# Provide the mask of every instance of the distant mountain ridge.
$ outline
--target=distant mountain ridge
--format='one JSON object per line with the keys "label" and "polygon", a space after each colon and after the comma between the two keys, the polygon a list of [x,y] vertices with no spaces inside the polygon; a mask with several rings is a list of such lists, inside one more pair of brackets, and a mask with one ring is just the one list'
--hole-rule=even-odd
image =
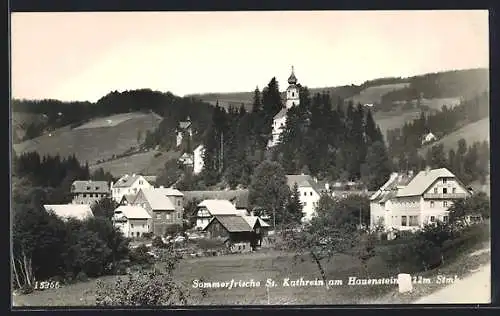
{"label": "distant mountain ridge", "polygon": [[[454,70],[424,74],[405,78],[401,77],[394,77],[380,78],[366,81],[360,85],[350,85],[331,87],[308,88],[311,94],[326,92],[333,96],[348,100],[352,100],[356,103],[369,103],[378,105],[382,108],[389,108],[396,102],[409,101],[414,100],[420,97],[427,99],[442,98],[458,98],[462,97],[467,98],[475,94],[489,90],[489,69],[485,68],[474,68],[472,69]],[[247,110],[251,109],[252,102],[254,91],[246,92],[217,93],[195,94],[185,95],[188,97],[193,97],[209,103],[213,105],[218,102],[220,106],[227,108],[230,106],[234,106],[238,107],[244,105]],[[369,90],[377,90],[378,87],[378,92],[372,91],[363,96],[361,92]],[[302,82],[303,85],[307,86],[307,82]]]}

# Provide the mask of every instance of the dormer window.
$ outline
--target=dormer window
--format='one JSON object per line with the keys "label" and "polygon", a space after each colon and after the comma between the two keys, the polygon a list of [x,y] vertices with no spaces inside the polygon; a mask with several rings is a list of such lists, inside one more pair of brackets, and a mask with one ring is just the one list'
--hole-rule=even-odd
{"label": "dormer window", "polygon": [[86,189],[89,190],[92,188],[89,186],[88,185]]}
{"label": "dormer window", "polygon": [[443,178],[442,181],[443,184],[446,184],[447,183],[447,179],[445,178]]}
{"label": "dormer window", "polygon": [[293,93],[292,91],[292,97],[296,96],[295,95],[294,91]]}
{"label": "dormer window", "polygon": [[99,187],[94,188],[97,190],[95,191],[99,190]]}

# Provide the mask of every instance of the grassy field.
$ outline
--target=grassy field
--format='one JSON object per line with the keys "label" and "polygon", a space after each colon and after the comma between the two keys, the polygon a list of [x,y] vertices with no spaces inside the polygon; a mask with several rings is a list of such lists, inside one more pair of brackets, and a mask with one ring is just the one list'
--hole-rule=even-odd
{"label": "grassy field", "polygon": [[151,150],[147,152],[143,152],[98,164],[90,165],[91,170],[102,168],[113,175],[118,177],[124,174],[137,173],[149,175],[156,175],[164,166],[167,161],[171,159],[176,159],[180,156],[180,152],[171,151],[167,152],[160,152],[155,150]]}
{"label": "grassy field", "polygon": [[116,125],[104,126],[103,121],[111,120],[113,122],[115,116],[104,118],[99,118],[86,124],[74,129],[66,127],[40,137],[14,145],[15,152],[19,154],[23,152],[36,151],[43,155],[59,153],[62,156],[68,156],[74,153],[78,159],[83,162],[87,161],[92,165],[98,160],[110,158],[114,155],[122,154],[131,147],[138,145],[137,138],[139,131],[143,134],[148,130],[156,128],[161,120],[156,114],[129,113],[127,119],[123,119],[123,115],[118,115],[120,123]]}
{"label": "grassy field", "polygon": [[358,94],[351,98],[355,104],[359,103],[363,104],[372,103],[380,103],[382,96],[387,93],[392,91],[401,89],[409,86],[409,83],[399,83],[397,84],[389,84],[369,87],[363,90]]}
{"label": "grassy field", "polygon": [[458,142],[461,138],[465,139],[468,145],[469,145],[476,141],[489,141],[490,137],[489,132],[489,118],[486,118],[479,121],[469,124],[450,134],[444,137],[431,145],[419,149],[419,154],[424,155],[431,146],[439,144],[443,144],[446,153],[451,149],[456,150],[458,146]]}
{"label": "grassy field", "polygon": [[[344,284],[333,286],[329,289],[322,287],[287,287],[282,286],[284,278],[296,279],[301,277],[311,280],[321,277],[315,264],[307,257],[304,262],[295,262],[291,254],[272,252],[255,252],[257,253],[224,256],[218,257],[206,257],[182,260],[176,272],[177,279],[201,305],[238,304],[268,304],[268,296],[265,285],[266,279],[271,278],[276,282],[277,286],[269,289],[269,304],[346,304],[359,302],[364,297],[372,295],[379,296],[388,291],[396,285],[381,285],[376,288],[364,286],[347,286],[347,276],[360,276],[361,267],[357,259],[344,255],[337,256],[325,264],[328,279],[342,280]],[[90,306],[96,301],[94,296],[97,280],[91,281],[68,285],[60,289],[48,290],[15,297],[17,306]],[[202,297],[198,289],[193,288],[193,280],[201,280],[205,282],[238,280],[247,281],[253,280],[261,282],[261,286],[253,288],[213,289],[206,289],[207,297]],[[386,270],[382,262],[373,260],[370,265],[371,270],[382,271]],[[110,276],[99,278],[105,282],[113,282],[119,277]]]}
{"label": "grassy field", "polygon": [[406,122],[409,122],[419,117],[420,115],[420,110],[411,110],[407,111],[402,111],[380,112],[376,112],[374,115],[374,119],[376,123],[381,129],[382,135],[386,136],[387,131],[393,129],[402,127]]}
{"label": "grassy field", "polygon": [[[460,98],[435,98],[433,99],[422,99],[419,103],[423,106],[426,106],[434,110],[441,110],[443,105],[445,105],[450,109],[460,104],[461,100]],[[405,101],[397,101],[396,104],[401,105],[405,104],[407,102]],[[411,103],[416,106],[418,103],[418,101],[415,99],[411,101]]]}

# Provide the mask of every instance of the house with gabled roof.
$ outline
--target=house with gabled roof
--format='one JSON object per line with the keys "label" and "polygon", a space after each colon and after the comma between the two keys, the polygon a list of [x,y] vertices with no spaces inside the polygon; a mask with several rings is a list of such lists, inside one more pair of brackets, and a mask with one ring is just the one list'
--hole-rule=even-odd
{"label": "house with gabled roof", "polygon": [[303,206],[303,212],[304,214],[303,221],[307,221],[311,219],[315,214],[321,194],[325,189],[325,187],[323,187],[312,177],[309,175],[300,174],[302,175],[287,175],[287,183],[291,191],[296,183],[297,184],[301,202]]}
{"label": "house with gabled roof", "polygon": [[255,216],[227,215],[217,215],[213,216],[209,223],[202,229],[208,233],[209,238],[222,238],[232,252],[243,252],[250,251],[261,245],[262,239],[269,225],[261,219]]}
{"label": "house with gabled roof", "polygon": [[214,199],[208,199],[203,201],[197,205],[196,227],[202,229],[206,227],[213,218],[213,217],[218,215],[222,216],[229,215],[236,215],[240,216],[243,215],[247,215],[246,210],[237,209],[235,205],[228,200]]}
{"label": "house with gabled roof", "polygon": [[448,218],[449,209],[455,200],[468,198],[471,194],[464,184],[452,173],[447,168],[440,168],[438,169],[427,169],[419,172],[416,176],[401,174],[392,174],[389,180],[375,193],[370,198],[370,226],[374,228],[379,225],[384,227],[385,231],[395,230],[417,230],[425,225],[441,221],[447,222]]}
{"label": "house with gabled roof", "polygon": [[74,204],[87,204],[91,205],[103,198],[110,197],[110,190],[108,182],[104,181],[96,181],[88,180],[84,181],[78,180],[73,182],[71,186],[72,202]]}
{"label": "house with gabled roof", "polygon": [[151,217],[147,211],[143,207],[139,206],[127,205],[122,205],[115,209],[114,214],[112,218],[113,224],[121,230],[125,237],[134,238],[138,238],[151,231]]}
{"label": "house with gabled roof", "polygon": [[140,189],[152,188],[154,186],[148,182],[145,177],[139,174],[134,174],[130,175],[126,174],[120,178],[116,183],[111,183],[111,195],[114,200],[118,203],[120,203],[124,195],[137,194]]}
{"label": "house with gabled roof", "polygon": [[143,207],[152,218],[152,232],[156,235],[164,235],[170,226],[178,226],[183,224],[183,193],[173,188],[168,188],[161,187],[157,188],[149,188],[141,189],[131,204],[134,205]]}

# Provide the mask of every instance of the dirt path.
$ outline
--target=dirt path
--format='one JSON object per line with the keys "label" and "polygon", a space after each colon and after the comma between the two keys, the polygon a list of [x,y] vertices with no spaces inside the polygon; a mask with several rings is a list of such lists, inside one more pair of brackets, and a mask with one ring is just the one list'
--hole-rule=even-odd
{"label": "dirt path", "polygon": [[414,304],[479,304],[490,303],[491,299],[491,263],[481,266],[479,269],[466,277],[450,285],[414,302]]}

